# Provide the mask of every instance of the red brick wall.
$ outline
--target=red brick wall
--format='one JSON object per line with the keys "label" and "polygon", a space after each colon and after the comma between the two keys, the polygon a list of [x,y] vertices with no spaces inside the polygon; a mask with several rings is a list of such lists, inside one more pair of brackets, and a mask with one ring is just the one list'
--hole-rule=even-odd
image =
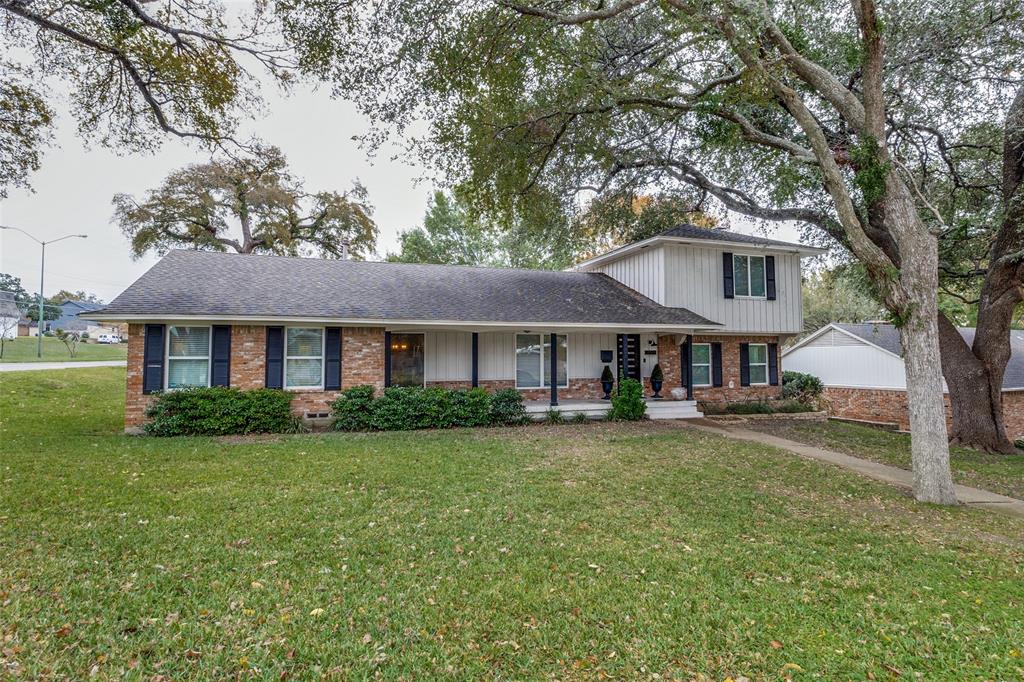
{"label": "red brick wall", "polygon": [[1005,427],[1008,435],[1011,439],[1024,438],[1024,391],[1012,391],[1002,393],[1003,401],[1003,407]]}
{"label": "red brick wall", "polygon": [[[893,424],[902,430],[909,430],[909,417],[906,394],[903,390],[830,387],[826,387],[824,394],[829,412],[833,416],[855,420]],[[1003,406],[1005,426],[1008,436],[1012,439],[1024,437],[1024,392],[1003,392]],[[952,428],[952,417],[948,394],[945,398],[947,428]]]}
{"label": "red brick wall", "polygon": [[236,325],[232,327],[231,342],[230,375],[230,385],[244,390],[249,390],[264,387],[266,378],[265,362],[266,350],[266,326]]}
{"label": "red brick wall", "polygon": [[144,325],[138,324],[129,324],[128,332],[125,415],[125,429],[138,427],[145,421],[144,414],[146,408],[151,400],[151,396],[142,393],[143,383],[144,344]]}
{"label": "red brick wall", "polygon": [[[676,337],[672,335],[658,336],[658,361],[663,373],[663,385],[660,394],[667,399],[672,399],[671,390],[682,386],[680,346],[676,344]],[[651,394],[649,380],[645,387]]]}
{"label": "red brick wall", "polygon": [[380,327],[363,327],[361,328],[344,328],[342,334],[342,386],[370,385],[380,392],[384,386],[384,329]]}
{"label": "red brick wall", "polygon": [[717,342],[722,344],[722,387],[695,387],[694,394],[696,400],[712,403],[721,403],[778,398],[782,393],[781,379],[782,375],[781,346],[778,350],[779,386],[741,386],[740,373],[740,343],[779,343],[778,336],[693,336],[693,343],[713,343]]}

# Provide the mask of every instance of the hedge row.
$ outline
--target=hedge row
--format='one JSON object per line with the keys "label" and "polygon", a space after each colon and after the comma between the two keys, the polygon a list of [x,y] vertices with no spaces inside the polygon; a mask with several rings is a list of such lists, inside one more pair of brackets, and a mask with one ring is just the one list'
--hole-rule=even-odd
{"label": "hedge row", "polygon": [[465,390],[453,390],[436,387],[426,388],[387,388],[380,397],[374,397],[374,389],[370,386],[359,386],[345,390],[332,405],[334,416],[333,429],[345,431],[440,429],[458,427],[513,425],[524,423],[527,418],[521,394],[513,389],[504,389],[492,394],[481,388]]}
{"label": "hedge row", "polygon": [[259,433],[292,433],[302,430],[301,421],[292,415],[289,408],[294,394],[272,389],[242,390],[223,387],[210,387],[170,391],[159,394],[146,410],[146,417],[150,420],[143,427],[146,433],[157,436],[206,435],[225,435]]}

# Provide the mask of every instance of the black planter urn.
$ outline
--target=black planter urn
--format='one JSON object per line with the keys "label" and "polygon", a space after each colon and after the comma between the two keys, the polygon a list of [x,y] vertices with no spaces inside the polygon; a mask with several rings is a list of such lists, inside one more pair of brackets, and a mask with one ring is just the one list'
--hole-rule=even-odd
{"label": "black planter urn", "polygon": [[610,394],[613,389],[614,385],[614,381],[602,381],[601,383],[604,393],[603,400],[610,400],[611,398]]}
{"label": "black planter urn", "polygon": [[663,385],[663,379],[656,379],[651,378],[651,387],[654,393],[653,397],[651,398],[659,400],[663,398],[660,396],[660,392]]}

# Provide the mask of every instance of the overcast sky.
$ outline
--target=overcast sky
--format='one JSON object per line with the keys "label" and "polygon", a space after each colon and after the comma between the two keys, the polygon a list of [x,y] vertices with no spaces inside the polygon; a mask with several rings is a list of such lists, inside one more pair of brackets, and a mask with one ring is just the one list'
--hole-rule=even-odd
{"label": "overcast sky", "polygon": [[[141,196],[145,191],[158,185],[170,170],[209,158],[202,150],[169,137],[156,154],[120,156],[98,145],[88,149],[75,133],[75,122],[64,114],[58,120],[54,145],[44,157],[42,169],[30,177],[34,192],[12,190],[8,199],[0,204],[0,224],[18,227],[45,241],[71,233],[87,233],[88,239],[69,239],[47,247],[45,290],[47,296],[61,289],[75,291],[83,289],[109,302],[157,260],[153,255],[133,262],[128,246],[117,225],[111,222],[113,196],[121,191]],[[266,115],[243,129],[284,150],[294,174],[305,180],[307,190],[347,190],[356,177],[366,186],[380,231],[377,251],[381,259],[388,250],[396,250],[398,232],[420,223],[433,187],[429,182],[416,182],[426,171],[407,161],[392,161],[395,148],[384,148],[371,160],[352,138],[367,131],[367,123],[350,103],[332,99],[327,91],[298,87],[285,98],[272,86],[265,88]],[[20,233],[0,229],[0,271],[20,277],[27,291],[38,292],[40,246]],[[796,241],[796,229],[784,226],[773,234],[778,238]],[[733,216],[731,228],[750,233],[753,228]]]}

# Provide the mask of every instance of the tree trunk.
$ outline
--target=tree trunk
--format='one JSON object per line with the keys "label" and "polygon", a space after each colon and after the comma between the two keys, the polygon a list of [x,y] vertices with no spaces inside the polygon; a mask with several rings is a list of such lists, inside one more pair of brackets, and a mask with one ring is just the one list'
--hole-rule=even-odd
{"label": "tree trunk", "polygon": [[1009,109],[1004,126],[1002,205],[1003,210],[1002,223],[990,250],[988,271],[983,283],[978,305],[978,318],[974,341],[970,350],[949,321],[941,326],[943,363],[953,411],[953,439],[964,444],[995,452],[1012,453],[1016,450],[1006,434],[1002,406],[1002,382],[1011,351],[1009,336],[1014,314],[1024,295],[1021,289],[1024,271],[1019,255],[1024,247],[1024,92],[1021,85]]}
{"label": "tree trunk", "polygon": [[919,216],[908,188],[890,175],[884,207],[885,219],[899,246],[901,265],[899,271],[900,286],[905,297],[900,328],[904,356],[911,437],[911,446],[914,496],[919,501],[949,505],[957,503],[950,468],[939,338],[937,298],[938,280],[938,260],[937,239],[927,231]]}
{"label": "tree trunk", "polygon": [[[988,366],[967,343],[953,324],[944,315],[939,316],[939,335],[943,372],[947,385],[952,417],[951,442],[989,452],[1011,454],[1017,451],[1006,433],[1002,405],[1002,381],[1006,363],[994,358]],[[1004,345],[1007,359],[1009,355],[1008,326],[1004,333],[984,333],[980,327],[976,330],[975,345],[979,350],[986,346],[985,353],[999,352],[991,344]]]}

